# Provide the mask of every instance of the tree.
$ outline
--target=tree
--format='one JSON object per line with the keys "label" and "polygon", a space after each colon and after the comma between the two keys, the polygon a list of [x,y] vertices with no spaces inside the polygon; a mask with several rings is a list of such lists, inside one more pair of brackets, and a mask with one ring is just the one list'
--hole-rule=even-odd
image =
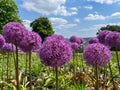
{"label": "tree", "polygon": [[43,42],[46,37],[51,35],[54,34],[54,31],[53,31],[51,22],[49,21],[47,17],[42,17],[35,19],[30,25],[33,29],[33,31],[37,32],[42,38]]}
{"label": "tree", "polygon": [[108,25],[104,27],[101,27],[99,31],[98,30],[98,34],[100,31],[107,30],[120,32],[120,26],[116,25]]}
{"label": "tree", "polygon": [[15,0],[0,0],[0,33],[2,33],[2,29],[5,24],[9,22],[16,21],[21,22],[21,20],[19,18],[18,14],[18,10],[17,6],[14,1]]}

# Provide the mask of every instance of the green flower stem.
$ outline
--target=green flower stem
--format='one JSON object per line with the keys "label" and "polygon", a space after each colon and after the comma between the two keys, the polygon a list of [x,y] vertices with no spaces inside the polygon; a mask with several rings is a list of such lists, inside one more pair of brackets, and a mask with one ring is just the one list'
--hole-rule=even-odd
{"label": "green flower stem", "polygon": [[98,66],[96,66],[95,69],[96,81],[95,90],[99,90],[99,79],[98,70]]}
{"label": "green flower stem", "polygon": [[58,67],[55,68],[56,76],[56,90],[59,90],[58,83]]}
{"label": "green flower stem", "polygon": [[29,90],[32,90],[32,71],[31,58],[31,52],[29,52],[29,72],[30,82],[30,86]]}
{"label": "green flower stem", "polygon": [[118,55],[119,57],[117,47],[115,53],[116,51],[116,53],[117,65],[118,63],[119,74],[120,76],[120,63]]}
{"label": "green flower stem", "polygon": [[25,76],[27,74],[27,70],[28,64],[27,65],[28,59],[27,58],[28,54],[26,52],[25,57],[26,55],[25,60],[26,60],[25,65]]}
{"label": "green flower stem", "polygon": [[16,42],[15,46],[16,44],[16,53],[15,51],[16,57],[15,63],[16,75],[17,86],[17,90],[20,90],[19,77],[19,66],[18,53],[18,47]]}
{"label": "green flower stem", "polygon": [[113,88],[115,88],[115,84],[112,71],[110,62],[109,64],[109,68],[111,77],[111,80],[113,84]]}

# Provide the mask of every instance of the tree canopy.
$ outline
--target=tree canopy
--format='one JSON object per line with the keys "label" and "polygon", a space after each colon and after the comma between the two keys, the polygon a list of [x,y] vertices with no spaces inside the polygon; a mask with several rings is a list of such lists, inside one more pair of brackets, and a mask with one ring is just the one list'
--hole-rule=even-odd
{"label": "tree canopy", "polygon": [[50,35],[54,34],[54,33],[51,22],[49,20],[47,17],[41,17],[36,19],[29,25],[32,27],[33,31],[37,32],[42,38],[43,42],[45,38]]}
{"label": "tree canopy", "polygon": [[102,27],[101,26],[100,31],[107,30],[120,32],[120,26],[116,25],[106,25],[108,26]]}
{"label": "tree canopy", "polygon": [[18,12],[18,8],[14,1],[15,0],[0,0],[0,34],[2,31],[2,29],[5,24],[9,22],[16,21],[21,22],[20,18],[19,20]]}

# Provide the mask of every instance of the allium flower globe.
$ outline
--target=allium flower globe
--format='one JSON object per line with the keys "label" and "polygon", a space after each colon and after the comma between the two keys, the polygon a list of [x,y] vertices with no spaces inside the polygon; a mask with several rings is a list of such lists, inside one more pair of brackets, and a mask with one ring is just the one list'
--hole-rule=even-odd
{"label": "allium flower globe", "polygon": [[95,44],[89,44],[85,49],[83,53],[84,60],[85,60],[87,64],[94,66],[92,67],[102,66],[106,66],[110,61],[112,56],[110,51],[107,47],[102,44],[98,43],[93,43]]}
{"label": "allium flower globe", "polygon": [[51,35],[53,36],[48,36],[50,37],[46,38],[46,42],[45,40],[39,52],[39,55],[41,59],[41,61],[44,65],[54,67],[58,67],[64,65],[64,64],[69,62],[72,56],[72,49],[69,43],[67,42],[62,38],[60,37],[62,36],[56,35]]}
{"label": "allium flower globe", "polygon": [[38,50],[40,49],[42,42],[41,44],[42,40],[41,37],[35,32],[31,31],[27,31],[24,38],[21,40],[19,45],[20,49],[24,51],[24,52],[28,52]]}
{"label": "allium flower globe", "polygon": [[18,44],[20,40],[21,41],[24,36],[25,27],[20,23],[18,22],[10,22],[6,24],[3,28],[3,35],[5,38],[6,42],[11,43],[13,43],[13,45],[16,41]]}
{"label": "allium flower globe", "polygon": [[5,43],[2,48],[1,50],[3,50],[5,52],[14,52],[16,50],[15,45],[14,45],[10,43]]}
{"label": "allium flower globe", "polygon": [[118,32],[112,32],[108,34],[105,39],[105,43],[110,46],[112,47],[116,47],[116,48],[120,49],[120,33]]}
{"label": "allium flower globe", "polygon": [[89,44],[98,43],[99,43],[99,42],[98,38],[94,37],[93,37],[89,39]]}
{"label": "allium flower globe", "polygon": [[75,51],[80,49],[80,45],[78,43],[74,42],[75,43],[70,43],[72,50]]}
{"label": "allium flower globe", "polygon": [[5,40],[3,36],[3,35],[0,34],[0,48],[2,48],[5,42]]}
{"label": "allium flower globe", "polygon": [[74,43],[75,42],[79,44],[83,43],[85,41],[83,39],[75,36],[71,36],[70,38],[70,42]]}
{"label": "allium flower globe", "polygon": [[99,33],[97,37],[98,38],[100,43],[105,44],[105,38],[108,33],[110,33],[112,32],[108,30],[104,30],[100,32]]}

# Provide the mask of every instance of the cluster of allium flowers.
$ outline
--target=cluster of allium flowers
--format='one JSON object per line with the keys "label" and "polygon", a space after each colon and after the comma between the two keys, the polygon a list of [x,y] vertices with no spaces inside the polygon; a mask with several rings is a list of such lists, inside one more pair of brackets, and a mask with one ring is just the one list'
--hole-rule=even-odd
{"label": "cluster of allium flowers", "polygon": [[15,42],[19,43],[19,41],[21,41],[24,36],[24,31],[26,31],[24,25],[20,24],[22,23],[16,22],[10,22],[6,24],[3,28],[3,34],[5,38],[6,42],[11,43],[15,43]]}
{"label": "cluster of allium flowers", "polygon": [[0,48],[2,48],[5,42],[5,40],[3,36],[3,35],[0,34]]}
{"label": "cluster of allium flowers", "polygon": [[104,30],[100,32],[99,33],[97,37],[98,38],[100,43],[105,44],[105,38],[108,33],[110,33],[112,32],[108,30]]}
{"label": "cluster of allium flowers", "polygon": [[73,51],[79,50],[80,49],[80,45],[78,43],[74,42],[75,43],[70,43],[71,46]]}
{"label": "cluster of allium flowers", "polygon": [[69,62],[72,56],[72,49],[69,43],[67,41],[66,42],[64,38],[60,38],[62,37],[58,35],[54,35],[47,37],[45,41],[44,41],[42,46],[39,52],[39,55],[41,59],[42,64],[47,65],[45,66],[58,67],[64,65],[64,64]]}
{"label": "cluster of allium flowers", "polygon": [[116,47],[116,48],[120,49],[120,33],[118,32],[112,32],[108,34],[107,35],[105,39],[105,43],[110,46],[112,47]]}
{"label": "cluster of allium flowers", "polygon": [[20,42],[19,46],[21,49],[22,50],[25,52],[36,51],[34,50],[39,50],[42,44],[42,40],[40,36],[35,32],[31,31],[27,31],[26,33],[25,31],[25,36],[23,38]]}
{"label": "cluster of allium flowers", "polygon": [[15,45],[14,45],[10,43],[5,43],[1,49],[2,51],[7,52],[14,52],[16,50]]}
{"label": "cluster of allium flowers", "polygon": [[89,44],[98,43],[99,43],[99,42],[98,38],[94,37],[93,37],[89,39]]}
{"label": "cluster of allium flowers", "polygon": [[85,49],[83,53],[84,61],[85,59],[86,63],[95,67],[98,66],[103,66],[107,65],[110,61],[112,56],[111,53],[111,52],[107,47],[102,44],[98,43],[93,43],[95,44],[89,44]]}
{"label": "cluster of allium flowers", "polygon": [[83,39],[75,36],[71,36],[70,38],[70,42],[75,42],[79,44],[81,44],[85,41]]}

